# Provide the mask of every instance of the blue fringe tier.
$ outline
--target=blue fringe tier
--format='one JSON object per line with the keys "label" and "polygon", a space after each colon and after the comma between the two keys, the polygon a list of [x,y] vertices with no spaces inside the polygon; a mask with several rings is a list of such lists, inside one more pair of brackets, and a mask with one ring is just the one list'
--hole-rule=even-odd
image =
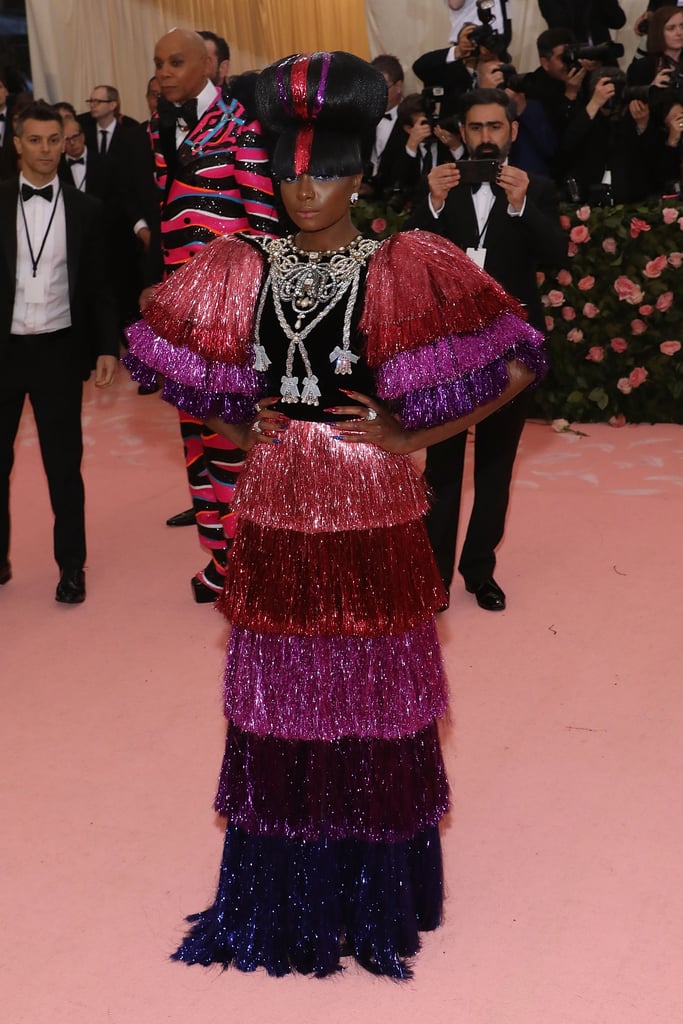
{"label": "blue fringe tier", "polygon": [[323,977],[341,970],[340,958],[349,954],[370,972],[401,980],[412,976],[408,959],[416,954],[420,945],[419,932],[435,929],[441,923],[443,879],[440,841],[437,827],[429,828],[407,841],[369,843],[352,839],[303,842],[283,838],[250,836],[234,825],[228,825],[216,901],[212,907],[188,919],[194,926],[172,958],[191,964],[233,966],[246,973],[263,966],[270,975],[282,976],[293,971]]}

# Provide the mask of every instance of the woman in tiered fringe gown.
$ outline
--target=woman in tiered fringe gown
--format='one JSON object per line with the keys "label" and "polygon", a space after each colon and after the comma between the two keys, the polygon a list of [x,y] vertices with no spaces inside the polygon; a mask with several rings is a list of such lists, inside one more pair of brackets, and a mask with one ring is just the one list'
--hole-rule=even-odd
{"label": "woman in tiered fringe gown", "polygon": [[474,424],[523,390],[544,367],[540,336],[525,323],[520,307],[454,246],[426,232],[409,232],[379,243],[359,238],[348,212],[361,179],[360,137],[385,111],[383,77],[360,58],[337,52],[292,56],[266,69],[256,84],[259,117],[279,137],[272,162],[286,210],[298,230],[291,238],[266,241],[236,235],[217,240],[159,288],[143,320],[131,330],[127,364],[136,380],[149,383],[162,374],[164,398],[206,421],[249,453],[235,498],[238,526],[220,607],[232,624],[225,676],[226,747],[215,808],[228,819],[216,902],[200,915],[174,957],[189,963],[217,963],[279,975],[295,970],[324,976],[340,969],[342,957],[351,956],[371,971],[402,979],[410,974],[409,958],[419,950],[419,931],[437,928],[442,916],[442,867],[438,825],[449,804],[437,726],[448,698],[433,616],[446,600],[422,522],[428,499],[409,454]]}

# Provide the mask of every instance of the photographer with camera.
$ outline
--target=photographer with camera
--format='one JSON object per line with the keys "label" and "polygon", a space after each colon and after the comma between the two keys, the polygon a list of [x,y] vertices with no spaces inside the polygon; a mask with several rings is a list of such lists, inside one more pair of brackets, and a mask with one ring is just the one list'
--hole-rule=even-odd
{"label": "photographer with camera", "polygon": [[[526,307],[530,322],[542,331],[544,320],[536,276],[537,270],[563,267],[567,259],[567,241],[559,223],[556,190],[551,181],[529,174],[507,162],[518,128],[514,104],[503,90],[476,89],[467,94],[461,102],[461,134],[471,160],[437,166],[428,175],[429,195],[414,208],[405,228],[422,228],[446,237],[459,246]],[[494,578],[495,550],[503,536],[513,465],[527,409],[526,398],[522,396],[475,427],[474,503],[458,566],[468,592],[473,593],[481,609],[496,611],[505,608],[506,596]],[[427,517],[427,527],[439,570],[448,592],[453,576],[466,438],[464,434],[428,448],[425,475],[434,500]]]}
{"label": "photographer with camera", "polygon": [[578,110],[567,128],[562,144],[568,180],[576,191],[573,200],[597,206],[609,206],[642,201],[657,191],[656,168],[661,156],[659,152],[663,144],[647,100],[647,92],[635,94],[625,89],[626,79],[621,69],[606,67],[594,71],[589,78],[590,98],[585,108]]}
{"label": "photographer with camera", "polygon": [[480,23],[465,22],[460,29],[455,43],[449,47],[425,53],[414,62],[412,69],[416,76],[421,79],[425,88],[442,88],[444,108],[451,112],[455,110],[461,96],[478,85],[477,66],[482,61],[495,60],[499,63],[511,60],[506,52],[507,38],[497,27],[493,0],[476,0],[476,11]]}
{"label": "photographer with camera", "polygon": [[495,25],[504,38],[506,46],[510,43],[512,32],[511,22],[508,13],[508,0],[475,0],[443,0],[448,9],[450,19],[451,31],[450,39],[455,40],[463,27],[467,22],[474,23],[486,19]]}
{"label": "photographer with camera", "polygon": [[[672,4],[667,4],[653,12],[648,22],[647,53],[645,57],[634,58],[627,71],[627,80],[629,85],[647,85],[659,90],[683,91],[681,56],[683,49],[683,10]],[[656,102],[658,97],[654,93],[652,99]]]}
{"label": "photographer with camera", "polygon": [[428,88],[421,93],[413,93],[405,97],[398,106],[396,126],[382,154],[374,181],[375,194],[386,197],[395,209],[402,209],[406,204],[414,201],[420,189],[421,182],[433,167],[446,161],[452,162],[453,156],[448,145],[450,138],[439,125],[447,116],[440,111],[440,99],[433,99]]}
{"label": "photographer with camera", "polygon": [[622,29],[626,22],[626,15],[618,0],[538,0],[538,7],[549,28],[564,28],[572,31],[577,41],[594,45],[611,40],[610,30]]}
{"label": "photographer with camera", "polygon": [[[566,58],[577,45],[574,35],[569,29],[553,28],[542,32],[537,39],[537,49],[539,56],[539,67],[523,76],[520,89],[529,100],[535,100],[541,104],[556,138],[559,149],[568,124],[587,97],[583,93],[584,83],[587,73],[587,63],[583,61],[574,62]],[[554,179],[559,182],[564,178],[563,169],[557,157],[551,164]]]}

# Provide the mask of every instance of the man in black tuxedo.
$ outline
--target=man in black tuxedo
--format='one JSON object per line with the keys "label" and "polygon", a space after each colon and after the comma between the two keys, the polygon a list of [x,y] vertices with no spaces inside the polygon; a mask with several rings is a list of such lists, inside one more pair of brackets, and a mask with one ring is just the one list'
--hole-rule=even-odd
{"label": "man in black tuxedo", "polygon": [[81,603],[85,598],[85,557],[84,492],[80,469],[82,453],[81,411],[82,383],[96,367],[95,386],[106,387],[112,383],[118,362],[118,337],[115,306],[110,287],[99,201],[61,183],[57,171],[63,147],[63,127],[60,115],[41,100],[28,106],[17,121],[15,144],[23,165],[19,178],[0,184],[0,544],[0,585],[12,578],[9,557],[9,484],[15,439],[26,395],[32,403],[54,517],[54,554],[61,573],[55,599],[65,603]]}
{"label": "man in black tuxedo", "polygon": [[[429,196],[417,207],[405,227],[427,229],[447,237],[465,251],[526,307],[530,323],[542,330],[543,313],[535,275],[540,268],[563,266],[567,256],[566,239],[559,222],[555,189],[551,182],[507,164],[507,156],[517,133],[514,105],[504,91],[483,89],[473,91],[464,98],[461,110],[461,133],[471,158],[500,161],[496,181],[475,187],[461,183],[461,172],[454,163],[440,165],[429,173]],[[474,504],[458,566],[466,587],[486,611],[505,608],[505,594],[494,579],[495,551],[503,536],[512,470],[526,411],[527,401],[523,395],[475,427]],[[465,433],[428,448],[425,474],[435,499],[426,523],[435,555],[447,592],[453,576],[466,438]]]}
{"label": "man in black tuxedo", "polygon": [[97,152],[90,151],[86,145],[84,129],[75,117],[63,115],[64,137],[64,149],[58,170],[59,176],[63,183],[68,184],[89,195],[93,195],[100,199],[104,199],[107,192],[107,186],[104,162]]}
{"label": "man in black tuxedo", "polygon": [[81,116],[79,120],[83,126],[88,152],[98,156],[103,168],[105,212],[107,233],[112,252],[112,264],[122,327],[139,318],[138,298],[144,283],[143,266],[158,216],[158,197],[154,179],[154,165],[145,130],[139,123],[121,114],[118,89],[110,85],[99,85],[92,88],[88,102],[92,116]]}

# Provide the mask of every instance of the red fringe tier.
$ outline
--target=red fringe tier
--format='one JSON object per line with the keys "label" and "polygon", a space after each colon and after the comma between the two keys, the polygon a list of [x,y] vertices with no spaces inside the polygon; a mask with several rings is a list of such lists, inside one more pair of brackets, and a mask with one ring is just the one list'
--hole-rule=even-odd
{"label": "red fringe tier", "polygon": [[178,346],[186,346],[206,359],[243,365],[252,358],[253,327],[257,300],[264,264],[263,257],[255,247],[235,236],[228,235],[219,238],[209,244],[195,257],[169,277],[156,291],[145,313],[145,320],[159,336]]}
{"label": "red fringe tier", "polygon": [[369,444],[350,444],[334,439],[336,427],[325,424],[291,420],[279,446],[255,445],[248,457],[248,471],[242,475],[232,507],[238,516],[275,529],[287,528],[303,532],[343,531],[384,527],[421,518],[428,509],[424,483],[412,461]]}
{"label": "red fringe tier", "polygon": [[504,313],[511,312],[526,321],[525,309],[455,245],[429,232],[415,230],[394,235],[383,241],[369,262],[364,310],[358,329],[367,336],[366,355],[369,364],[375,367],[400,352],[412,349],[449,334],[472,333],[479,331]]}
{"label": "red fringe tier", "polygon": [[218,606],[236,626],[254,631],[313,636],[379,636],[403,633],[427,619],[444,603],[445,595],[422,520],[392,527],[321,534],[309,534],[263,528],[240,517],[227,569],[225,588]]}

